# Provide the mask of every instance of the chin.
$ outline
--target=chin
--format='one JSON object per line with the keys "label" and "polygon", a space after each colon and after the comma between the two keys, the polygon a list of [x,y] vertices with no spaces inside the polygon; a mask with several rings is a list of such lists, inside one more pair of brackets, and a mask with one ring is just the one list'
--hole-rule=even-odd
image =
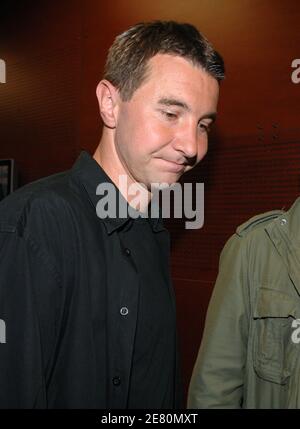
{"label": "chin", "polygon": [[[175,175],[170,176],[169,174],[166,178],[166,176],[158,178],[152,181],[152,184],[157,184],[159,185],[166,184],[169,186],[170,186],[178,182],[181,176]],[[159,188],[161,186],[156,186],[149,184],[150,188],[155,189]],[[149,187],[148,188],[149,190]]]}

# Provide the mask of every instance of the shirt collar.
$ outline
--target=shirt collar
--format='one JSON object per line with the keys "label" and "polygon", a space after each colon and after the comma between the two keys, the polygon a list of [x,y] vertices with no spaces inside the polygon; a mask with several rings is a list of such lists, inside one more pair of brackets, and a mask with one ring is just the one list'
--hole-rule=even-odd
{"label": "shirt collar", "polygon": [[[97,204],[102,197],[96,194],[96,190],[99,184],[108,182],[113,184],[115,186],[117,194],[117,205],[120,198],[123,198],[118,189],[106,173],[91,155],[87,151],[82,151],[76,161],[72,168],[72,173],[79,178],[80,181],[88,195],[90,201],[94,207],[96,214],[96,208]],[[104,222],[108,235],[125,225],[126,223],[134,221],[134,219],[130,218],[127,210],[127,217],[123,218],[119,217],[113,218],[108,217],[101,219]],[[153,217],[149,216],[148,219],[153,231],[158,232],[165,230],[161,217]]]}

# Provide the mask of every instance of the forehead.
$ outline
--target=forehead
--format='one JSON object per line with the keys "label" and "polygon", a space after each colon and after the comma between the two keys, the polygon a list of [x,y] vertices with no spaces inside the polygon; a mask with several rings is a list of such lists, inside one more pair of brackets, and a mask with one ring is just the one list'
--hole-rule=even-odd
{"label": "forehead", "polygon": [[186,73],[193,73],[193,71],[198,71],[202,69],[196,66],[191,62],[187,59],[177,55],[163,54],[159,53],[154,56],[148,61],[149,77],[157,76],[157,74],[175,74],[179,71]]}
{"label": "forehead", "polygon": [[147,67],[148,68],[145,81],[142,84],[136,91],[132,98],[149,96],[157,99],[163,96],[178,96],[185,97],[191,101],[197,102],[197,100],[205,98],[213,104],[217,102],[219,87],[217,80],[211,76],[204,70],[200,67],[194,65],[189,61],[182,57],[168,54],[157,54],[149,60]]}

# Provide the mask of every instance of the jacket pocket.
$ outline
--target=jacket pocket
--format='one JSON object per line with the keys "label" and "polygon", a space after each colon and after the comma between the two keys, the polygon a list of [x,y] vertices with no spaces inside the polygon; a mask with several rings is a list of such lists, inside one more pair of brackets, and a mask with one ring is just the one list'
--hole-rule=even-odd
{"label": "jacket pocket", "polygon": [[298,308],[296,299],[288,295],[276,290],[265,288],[260,288],[258,292],[254,310],[254,319],[253,358],[255,371],[259,377],[265,380],[279,384],[286,384],[291,374],[292,368],[295,363],[296,353],[298,349],[297,345],[293,343],[292,338],[293,329],[292,324],[293,320],[300,317],[300,309]]}

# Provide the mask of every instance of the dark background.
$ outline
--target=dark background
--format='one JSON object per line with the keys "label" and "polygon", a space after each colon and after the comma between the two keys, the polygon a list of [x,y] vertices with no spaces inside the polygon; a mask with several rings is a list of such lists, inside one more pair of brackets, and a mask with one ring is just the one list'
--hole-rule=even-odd
{"label": "dark background", "polygon": [[185,180],[205,183],[205,225],[200,230],[185,230],[182,222],[170,222],[169,226],[172,236],[172,269],[177,298],[179,330],[185,388],[187,388],[201,338],[206,310],[217,273],[219,254],[225,242],[238,225],[257,213],[283,207],[288,208],[299,193],[300,129],[299,120],[300,84],[291,83],[292,61],[300,56],[300,3],[295,0],[114,0],[8,1],[0,0],[0,57],[7,62],[7,83],[0,85],[0,158],[14,158],[19,166],[21,184],[70,168],[82,148],[92,153],[100,140],[101,125],[95,93],[96,84],[101,78],[106,53],[115,35],[137,22],[158,19],[171,19],[193,23],[209,38],[226,60],[227,80],[222,84],[218,118],[216,128],[211,137],[208,156]]}

